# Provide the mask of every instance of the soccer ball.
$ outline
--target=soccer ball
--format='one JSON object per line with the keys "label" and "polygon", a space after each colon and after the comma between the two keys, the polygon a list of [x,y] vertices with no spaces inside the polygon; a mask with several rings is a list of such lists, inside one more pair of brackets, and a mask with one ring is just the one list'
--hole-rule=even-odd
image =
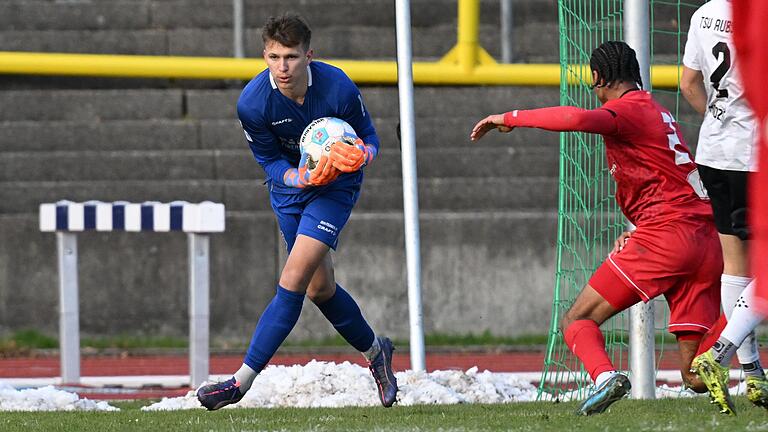
{"label": "soccer ball", "polygon": [[332,144],[339,141],[352,145],[358,137],[353,128],[346,121],[333,117],[323,117],[312,121],[304,130],[300,139],[300,150],[302,154],[307,154],[307,168],[311,171],[315,169],[322,155],[328,155]]}

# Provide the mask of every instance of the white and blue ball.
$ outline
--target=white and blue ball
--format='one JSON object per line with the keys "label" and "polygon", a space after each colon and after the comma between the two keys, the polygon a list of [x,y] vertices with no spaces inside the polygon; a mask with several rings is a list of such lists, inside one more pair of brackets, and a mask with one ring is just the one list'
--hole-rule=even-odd
{"label": "white and blue ball", "polygon": [[302,154],[307,154],[307,168],[311,171],[316,167],[322,155],[328,155],[332,144],[339,141],[352,145],[358,137],[353,128],[346,121],[333,117],[323,117],[312,121],[304,130],[300,139],[300,150]]}

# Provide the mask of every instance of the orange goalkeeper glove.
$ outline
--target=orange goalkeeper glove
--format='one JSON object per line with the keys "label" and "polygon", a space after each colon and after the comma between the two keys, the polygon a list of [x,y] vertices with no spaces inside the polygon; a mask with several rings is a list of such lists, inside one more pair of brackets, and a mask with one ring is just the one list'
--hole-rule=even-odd
{"label": "orange goalkeeper glove", "polygon": [[372,157],[372,153],[368,147],[364,143],[361,139],[357,138],[353,144],[349,144],[341,141],[337,141],[331,145],[329,157],[332,162],[334,167],[340,171],[345,173],[349,173],[357,171],[371,161]]}
{"label": "orange goalkeeper glove", "polygon": [[307,186],[320,186],[325,185],[335,180],[341,173],[339,170],[334,167],[327,156],[323,155],[313,170],[307,168],[308,155],[306,153],[302,155],[298,168],[290,168],[284,175],[284,183],[288,186],[298,188],[304,188]]}
{"label": "orange goalkeeper glove", "polygon": [[309,184],[317,186],[320,186],[328,184],[335,180],[341,173],[341,171],[334,167],[329,157],[330,156],[322,155],[315,169],[310,172],[309,179]]}

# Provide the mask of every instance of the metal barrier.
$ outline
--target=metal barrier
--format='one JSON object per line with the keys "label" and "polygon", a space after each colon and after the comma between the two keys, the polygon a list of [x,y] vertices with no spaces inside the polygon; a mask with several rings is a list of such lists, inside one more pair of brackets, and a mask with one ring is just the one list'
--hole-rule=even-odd
{"label": "metal barrier", "polygon": [[39,222],[41,232],[56,232],[59,276],[61,377],[63,383],[79,383],[80,377],[79,302],[77,232],[89,231],[106,232],[120,231],[131,232],[186,232],[188,236],[188,249],[190,305],[189,310],[190,321],[189,330],[190,386],[195,387],[209,378],[209,233],[223,232],[225,228],[225,208],[223,204],[208,202],[194,204],[178,201],[169,203],[149,202],[142,203],[89,201],[84,203],[60,202],[40,204]]}

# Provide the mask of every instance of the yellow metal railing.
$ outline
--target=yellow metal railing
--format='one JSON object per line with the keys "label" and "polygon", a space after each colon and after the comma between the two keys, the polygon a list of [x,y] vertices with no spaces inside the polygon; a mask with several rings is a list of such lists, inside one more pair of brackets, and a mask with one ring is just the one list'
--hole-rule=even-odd
{"label": "yellow metal railing", "polygon": [[[262,59],[248,59],[213,57],[186,57],[12,52],[0,52],[0,74],[150,78],[217,79],[250,79],[267,66]],[[479,0],[458,0],[458,31],[457,44],[438,62],[413,62],[414,85],[526,85],[557,86],[560,82],[560,64],[498,64],[478,43],[479,21]],[[397,84],[397,63],[392,61],[322,60],[341,68],[358,84]],[[652,67],[653,87],[674,88],[678,86],[680,70],[675,64]],[[588,71],[568,74],[569,80],[578,80],[580,76],[590,78]]]}

